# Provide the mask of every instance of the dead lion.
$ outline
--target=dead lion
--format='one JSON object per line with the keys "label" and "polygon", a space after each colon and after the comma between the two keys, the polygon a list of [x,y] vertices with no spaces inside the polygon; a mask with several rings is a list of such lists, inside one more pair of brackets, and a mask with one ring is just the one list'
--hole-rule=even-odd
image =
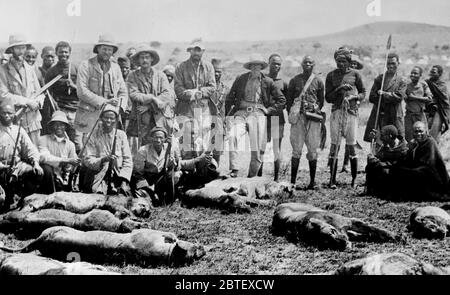
{"label": "dead lion", "polygon": [[150,214],[151,205],[151,201],[143,198],[130,198],[123,195],[113,196],[106,196],[98,194],[91,194],[67,192],[57,192],[51,195],[35,194],[31,195],[25,198],[23,202],[22,211],[35,211],[43,209],[60,209],[81,214],[86,213],[94,209],[100,209],[107,210],[114,214],[118,217],[122,218],[133,215],[137,217],[147,218]]}
{"label": "dead lion", "polygon": [[284,235],[295,240],[301,240],[309,243],[315,245],[320,248],[327,248],[341,250],[351,247],[351,241],[386,242],[396,241],[395,235],[388,231],[368,224],[358,219],[345,217],[337,214],[331,213],[307,204],[297,203],[285,203],[277,206],[273,219],[272,226],[272,232],[277,235]]}
{"label": "dead lion", "polygon": [[231,178],[223,180],[221,179],[215,180],[207,184],[202,188],[193,190],[189,190],[183,195],[182,200],[183,204],[188,207],[201,206],[221,209],[232,212],[245,213],[249,213],[252,207],[261,206],[270,206],[274,204],[273,200],[275,196],[280,196],[285,193],[288,194],[292,193],[291,185],[283,183],[279,183],[275,182],[270,179],[262,177],[255,177],[251,178]]}
{"label": "dead lion", "polygon": [[423,207],[416,208],[413,212],[410,217],[408,229],[412,232],[414,237],[418,238],[439,239],[444,239],[449,231],[450,227],[450,215],[444,210],[440,208],[432,206],[427,206]]}
{"label": "dead lion", "polygon": [[0,275],[121,275],[118,273],[109,271],[101,265],[95,265],[85,262],[80,262],[66,263],[28,253],[21,254],[7,255],[1,258],[0,259]]}
{"label": "dead lion", "polygon": [[377,254],[347,263],[334,272],[335,275],[446,275],[450,274],[448,270],[436,267],[430,264],[421,262],[403,253],[386,253],[382,254]]}
{"label": "dead lion", "polygon": [[59,260],[65,260],[68,254],[73,252],[78,253],[82,261],[103,264],[113,263],[114,264],[134,264],[142,266],[169,265],[180,265],[188,263],[200,258],[205,255],[205,251],[203,247],[192,243],[180,240],[172,233],[159,231],[148,229],[140,229],[124,234],[102,231],[90,231],[86,232],[80,231],[64,226],[57,226],[45,230],[39,237],[26,246],[20,249],[13,249],[1,246],[0,249],[9,252],[30,252],[38,249],[43,256],[53,258]]}
{"label": "dead lion", "polygon": [[116,217],[109,211],[95,209],[85,214],[78,214],[62,210],[54,209],[44,209],[34,212],[13,211],[4,215],[2,220],[0,220],[0,230],[5,227],[11,230],[24,229],[28,235],[39,234],[46,229],[55,226],[66,226],[85,231],[94,230],[100,230],[125,233],[146,226],[142,223],[136,222],[128,218],[121,220]]}

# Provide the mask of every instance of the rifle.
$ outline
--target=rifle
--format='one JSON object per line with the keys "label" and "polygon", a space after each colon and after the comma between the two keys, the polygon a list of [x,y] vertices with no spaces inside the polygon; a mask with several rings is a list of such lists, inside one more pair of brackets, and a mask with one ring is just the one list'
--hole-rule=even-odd
{"label": "rifle", "polygon": [[[114,161],[115,160],[111,159],[109,161],[108,169],[106,173],[107,177],[108,177],[107,184],[108,190],[107,188],[108,193],[112,188],[112,183],[114,176]],[[110,156],[111,156],[115,155],[116,151],[117,135],[118,128],[117,125],[118,122],[116,122],[116,127],[114,136],[113,143]],[[120,121],[120,108],[122,105],[122,97],[120,97],[119,104],[119,111],[117,116]]]}
{"label": "rifle", "polygon": [[[81,166],[79,164],[76,169],[70,173],[69,180],[68,179],[69,187],[70,191],[79,191],[79,187],[75,184],[80,180],[78,178],[80,171]],[[106,105],[107,104],[103,104],[101,109],[100,114],[95,123],[90,131],[82,148],[78,154],[78,158],[80,158],[81,159],[84,152],[88,143],[89,143],[91,137],[100,120],[101,114]]]}
{"label": "rifle", "polygon": [[15,157],[18,144],[20,137],[20,133],[22,126],[22,120],[19,119],[19,123],[17,136],[15,142],[14,148],[11,161],[9,167],[9,171],[11,171],[15,165]]}
{"label": "rifle", "polygon": [[[62,77],[61,73],[54,78],[38,90],[31,99],[35,99],[40,95],[43,93],[50,87],[60,79],[62,78]],[[27,106],[22,106],[15,114],[15,120],[17,121],[22,115],[25,110],[26,110]]]}

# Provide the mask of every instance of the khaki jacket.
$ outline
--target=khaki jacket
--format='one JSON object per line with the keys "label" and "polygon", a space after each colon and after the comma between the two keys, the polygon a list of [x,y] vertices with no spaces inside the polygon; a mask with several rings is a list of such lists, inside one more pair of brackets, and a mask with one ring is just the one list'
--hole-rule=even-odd
{"label": "khaki jacket", "polygon": [[[0,67],[0,101],[8,100],[12,100],[16,107],[16,108],[21,105],[25,105],[28,99],[32,97],[40,88],[40,85],[34,69],[24,61],[25,75],[25,82],[22,81],[18,73],[10,61]],[[27,108],[25,112],[22,116],[22,127],[29,133],[41,129],[41,120],[42,118],[39,110],[33,111]]]}
{"label": "khaki jacket", "polygon": [[128,93],[126,85],[123,79],[119,65],[111,59],[111,65],[109,71],[109,75],[110,81],[104,81],[103,77],[104,75],[96,56],[82,62],[78,68],[77,79],[77,95],[80,100],[75,121],[75,128],[80,131],[86,133],[90,131],[100,114],[100,110],[103,104],[108,100],[102,96],[103,83],[109,83],[113,93],[118,99],[122,98],[122,102],[121,106],[122,110],[126,110],[128,102]]}

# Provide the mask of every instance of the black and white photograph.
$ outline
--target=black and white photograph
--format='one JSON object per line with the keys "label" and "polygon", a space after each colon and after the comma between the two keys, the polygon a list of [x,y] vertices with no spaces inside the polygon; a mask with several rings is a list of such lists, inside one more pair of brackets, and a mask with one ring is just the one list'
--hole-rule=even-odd
{"label": "black and white photograph", "polygon": [[164,288],[177,294],[231,291],[239,293],[276,290],[285,275],[324,277],[366,275],[450,275],[450,214],[450,93],[450,2],[445,0],[227,0],[0,0],[0,165],[0,275],[151,275],[170,279]]}

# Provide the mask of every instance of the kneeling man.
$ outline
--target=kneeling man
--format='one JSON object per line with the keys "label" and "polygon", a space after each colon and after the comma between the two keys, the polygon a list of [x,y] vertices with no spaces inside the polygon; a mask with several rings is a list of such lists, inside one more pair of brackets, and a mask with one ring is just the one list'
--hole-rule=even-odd
{"label": "kneeling man", "polygon": [[133,184],[136,196],[151,196],[154,205],[159,205],[175,201],[175,187],[178,183],[182,173],[180,170],[191,170],[195,169],[196,164],[205,163],[211,160],[212,156],[207,156],[205,153],[198,157],[188,160],[182,160],[180,154],[176,140],[173,137],[170,144],[167,140],[167,131],[161,127],[155,127],[150,131],[151,139],[150,143],[140,148],[134,162],[134,167]]}
{"label": "kneeling man", "polygon": [[5,100],[0,107],[0,184],[5,191],[6,197],[4,206],[4,210],[8,210],[13,201],[14,194],[22,198],[35,192],[43,175],[43,171],[39,164],[39,152],[24,129],[16,125],[12,125],[15,112],[13,101]]}
{"label": "kneeling man", "polygon": [[116,126],[119,115],[117,107],[107,104],[101,115],[101,124],[94,132],[90,140],[86,145],[86,154],[83,159],[83,164],[87,169],[84,179],[84,186],[83,190],[87,193],[92,192],[106,194],[114,194],[121,193],[125,195],[130,195],[129,181],[131,177],[133,165],[131,152],[125,131],[118,130]]}
{"label": "kneeling man", "polygon": [[40,189],[41,193],[48,194],[58,191],[70,191],[71,188],[68,182],[70,173],[81,161],[76,154],[75,144],[71,141],[66,133],[66,128],[71,128],[66,115],[63,111],[55,111],[53,114],[51,119],[48,124],[48,128],[51,133],[47,135],[41,136],[39,145],[40,161],[44,170],[44,178]]}

